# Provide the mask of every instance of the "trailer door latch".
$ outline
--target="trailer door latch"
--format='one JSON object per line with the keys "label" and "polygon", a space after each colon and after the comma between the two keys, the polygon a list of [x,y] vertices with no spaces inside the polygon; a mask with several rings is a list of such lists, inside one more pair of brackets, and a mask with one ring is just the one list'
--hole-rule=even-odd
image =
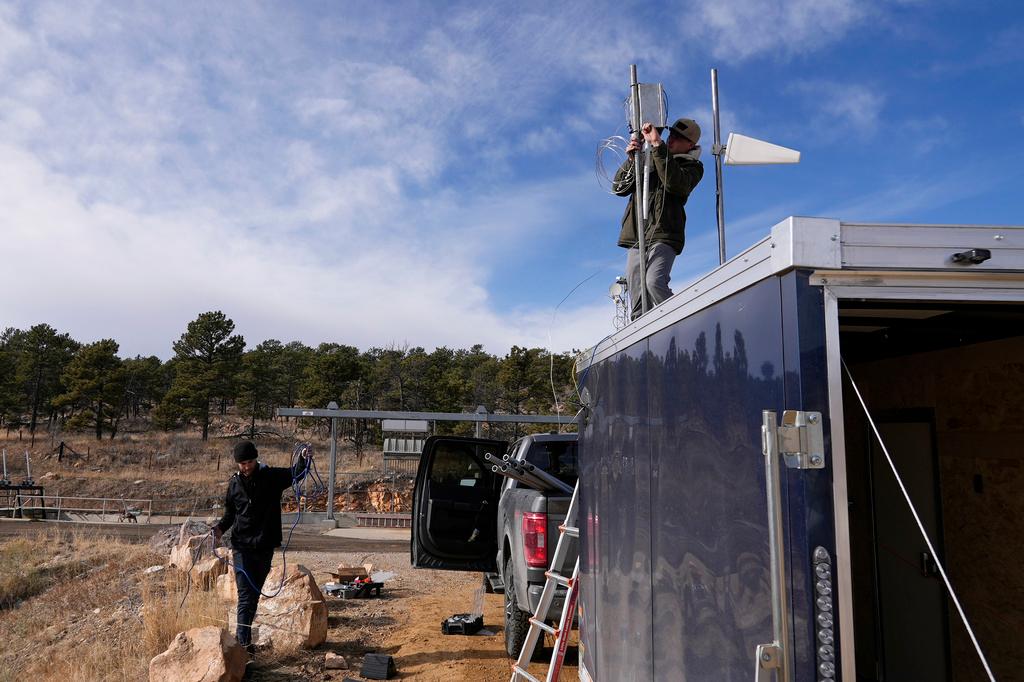
{"label": "trailer door latch", "polygon": [[772,678],[772,671],[780,669],[780,648],[777,643],[770,644],[761,644],[756,647],[756,657],[755,682],[770,682]]}
{"label": "trailer door latch", "polygon": [[765,423],[763,428],[766,438],[774,438],[778,451],[783,457],[788,468],[805,469],[821,469],[825,467],[822,415],[818,412],[788,410],[783,412],[781,425]]}

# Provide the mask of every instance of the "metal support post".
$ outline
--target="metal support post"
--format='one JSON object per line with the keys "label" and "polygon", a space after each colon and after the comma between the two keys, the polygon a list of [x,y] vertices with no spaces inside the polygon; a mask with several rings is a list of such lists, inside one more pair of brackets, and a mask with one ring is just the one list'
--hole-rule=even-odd
{"label": "metal support post", "polygon": [[722,166],[722,154],[724,150],[721,143],[718,85],[718,78],[717,69],[711,69],[711,76],[713,125],[714,129],[714,143],[711,151],[715,158],[716,178],[716,208],[719,245],[719,260],[722,265],[726,260],[723,181]]}
{"label": "metal support post", "polygon": [[[648,299],[646,285],[646,250],[645,235],[646,223],[645,219],[647,197],[644,193],[641,183],[641,163],[640,154],[634,153],[633,160],[634,194],[635,221],[638,241],[640,280],[641,314],[648,312]],[[641,129],[643,122],[636,64],[630,66],[631,76],[631,87],[633,106],[633,127],[634,139],[639,141],[643,140]],[[631,298],[636,293],[631,291]]]}
{"label": "metal support post", "polygon": [[[475,421],[475,438],[482,438],[482,425],[483,425],[481,421]],[[483,405],[478,405],[476,409],[475,413],[485,415],[488,413],[486,407]]]}
{"label": "metal support post", "polygon": [[[330,453],[329,474],[327,504],[327,520],[334,520],[335,479],[337,450],[337,417],[331,417],[331,436]],[[337,410],[338,406],[336,402],[332,401],[326,407],[330,410]]]}

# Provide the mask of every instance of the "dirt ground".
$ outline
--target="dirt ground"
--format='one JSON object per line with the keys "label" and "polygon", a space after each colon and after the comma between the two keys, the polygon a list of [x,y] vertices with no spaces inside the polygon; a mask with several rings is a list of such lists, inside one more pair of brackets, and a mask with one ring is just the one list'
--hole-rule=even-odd
{"label": "dirt ground", "polygon": [[[484,594],[484,633],[472,636],[446,636],[441,633],[441,622],[452,614],[472,611],[475,591],[481,586],[480,574],[415,570],[410,567],[407,554],[376,554],[372,555],[295,553],[292,560],[303,564],[318,576],[339,562],[358,563],[371,560],[379,569],[395,572],[397,576],[387,583],[380,599],[352,600],[329,599],[329,622],[328,641],[322,648],[345,656],[352,671],[326,671],[314,668],[313,662],[306,663],[303,670],[287,670],[283,665],[257,669],[254,680],[312,679],[343,680],[346,676],[356,679],[362,655],[368,652],[386,653],[394,657],[398,674],[394,679],[490,681],[508,680],[510,673],[509,661],[504,651],[503,614],[503,596],[494,594]],[[561,681],[578,680],[574,646],[570,646]],[[533,675],[543,677],[547,664],[536,663],[530,668]],[[322,663],[318,655],[314,662]]]}

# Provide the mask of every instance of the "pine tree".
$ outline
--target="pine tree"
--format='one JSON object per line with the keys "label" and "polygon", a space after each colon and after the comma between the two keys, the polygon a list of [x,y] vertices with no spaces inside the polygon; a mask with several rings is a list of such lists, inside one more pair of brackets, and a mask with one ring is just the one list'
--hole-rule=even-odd
{"label": "pine tree", "polygon": [[24,406],[30,414],[29,428],[33,436],[33,441],[40,413],[45,408],[50,415],[52,399],[63,391],[60,379],[65,368],[81,345],[66,334],[58,334],[56,330],[47,324],[39,324],[32,327],[26,332],[16,332],[12,340],[17,351],[16,379],[21,386],[25,397]]}
{"label": "pine tree", "polygon": [[329,343],[323,343],[318,346],[305,372],[305,379],[300,393],[302,402],[306,405],[321,408],[331,401],[337,401],[341,403],[350,383],[361,378],[363,366],[358,349],[352,346]]}
{"label": "pine tree", "polygon": [[124,416],[128,418],[138,418],[144,410],[150,410],[159,402],[169,387],[166,383],[164,365],[157,356],[137,357],[123,360],[126,376],[124,406]]}
{"label": "pine tree", "polygon": [[262,342],[254,349],[245,353],[242,360],[242,370],[239,380],[240,392],[239,396],[241,412],[250,416],[250,434],[255,437],[255,423],[257,418],[273,418],[273,409],[284,401],[284,375],[283,368],[285,349],[281,342],[273,339]]}
{"label": "pine tree", "polygon": [[75,429],[87,426],[94,429],[98,441],[106,430],[113,435],[116,431],[116,423],[121,411],[126,375],[121,359],[117,355],[120,346],[113,339],[105,339],[82,347],[65,368],[62,379],[67,391],[54,399],[54,405],[69,405],[80,409],[68,422],[68,428]]}
{"label": "pine tree", "polygon": [[8,425],[12,419],[20,418],[20,396],[16,379],[18,354],[14,341],[20,331],[11,327],[0,332],[0,426]]}
{"label": "pine tree", "polygon": [[309,364],[314,354],[313,349],[298,341],[293,341],[284,346],[280,364],[282,391],[282,401],[284,406],[294,407],[298,401],[300,388],[303,382],[306,368]]}
{"label": "pine tree", "polygon": [[245,344],[243,336],[232,334],[235,324],[220,311],[202,313],[187,326],[185,333],[173,344],[175,375],[170,389],[160,403],[158,420],[165,425],[179,419],[195,419],[201,424],[203,441],[208,439],[211,401],[215,399],[226,400],[232,398]]}

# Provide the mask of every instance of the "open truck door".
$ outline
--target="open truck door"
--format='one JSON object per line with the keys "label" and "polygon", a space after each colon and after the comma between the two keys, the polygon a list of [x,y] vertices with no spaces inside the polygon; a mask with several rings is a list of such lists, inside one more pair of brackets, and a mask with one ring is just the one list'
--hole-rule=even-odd
{"label": "open truck door", "polygon": [[501,458],[509,445],[503,441],[433,435],[425,442],[414,489],[412,534],[410,550],[412,567],[421,568],[491,572],[496,571],[497,539],[496,519],[502,476],[491,471],[491,465],[483,459],[486,452]]}

